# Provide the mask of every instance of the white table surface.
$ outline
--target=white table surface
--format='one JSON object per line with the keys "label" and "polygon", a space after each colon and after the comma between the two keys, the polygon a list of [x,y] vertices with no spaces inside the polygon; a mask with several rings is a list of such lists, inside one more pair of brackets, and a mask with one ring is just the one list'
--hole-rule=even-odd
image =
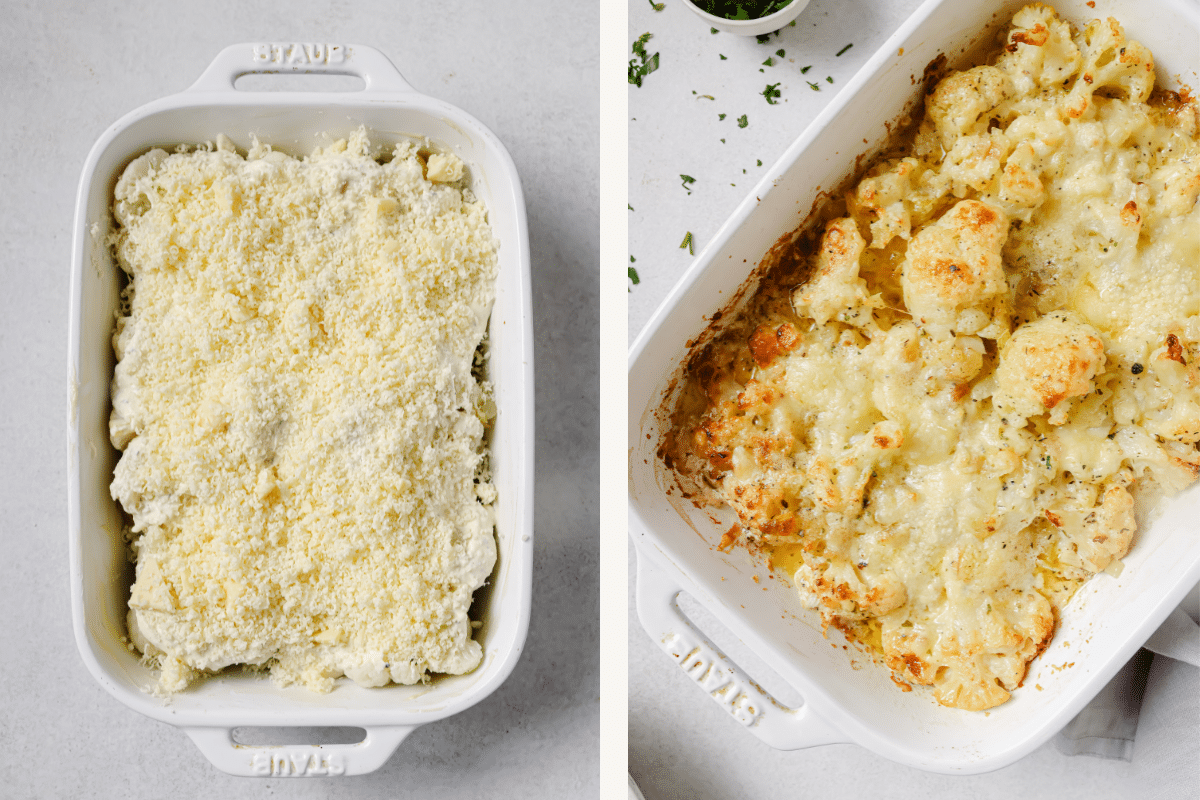
{"label": "white table surface", "polygon": [[[919,4],[919,0],[814,0],[791,26],[765,43],[724,33],[712,34],[680,0],[668,0],[660,13],[643,0],[630,1],[629,42],[649,31],[648,53],[659,52],[660,68],[629,90],[630,251],[640,282],[629,286],[629,334],[631,343],[693,259],[679,244],[690,230],[697,254],[784,150]],[[933,775],[893,763],[851,744],[791,752],[774,751],[749,734],[723,709],[707,698],[645,633],[637,619],[634,592],[635,559],[631,545],[629,609],[629,771],[648,800],[784,796],[835,798],[881,797],[902,799],[936,797],[990,798],[1035,797],[1113,799],[1130,797],[1130,763],[1060,755],[1052,741],[1017,763],[991,774],[966,778]],[[695,603],[685,606],[719,647],[782,700],[794,706],[801,698]],[[770,106],[761,91],[777,82],[782,95]],[[680,174],[696,178],[685,190]],[[745,113],[748,125],[739,129],[736,119]],[[854,46],[839,57],[835,54],[850,42]],[[775,66],[761,64],[770,56]]]}
{"label": "white table surface", "polygon": [[[0,797],[314,797],[556,798],[596,796],[598,780],[598,561],[596,353],[598,333],[598,5],[540,0],[522,2],[523,17],[509,14],[509,5],[483,2],[228,2],[162,4],[139,1],[83,3],[42,1],[6,4],[2,26],[10,53],[0,80],[5,112],[0,119],[0,230],[4,292],[0,294],[0,445],[0,524],[6,557],[0,561],[0,593],[9,622],[0,685]],[[524,654],[504,686],[463,714],[417,729],[375,775],[338,780],[237,779],[215,771],[181,731],[128,710],[104,691],[86,670],[73,642],[68,586],[66,490],[67,306],[71,222],[79,174],[90,146],[110,123],[139,105],[186,88],[222,47],[239,41],[358,42],[384,51],[416,89],[462,107],[492,129],[511,151],[526,191],[532,252],[538,436],[533,614]]]}

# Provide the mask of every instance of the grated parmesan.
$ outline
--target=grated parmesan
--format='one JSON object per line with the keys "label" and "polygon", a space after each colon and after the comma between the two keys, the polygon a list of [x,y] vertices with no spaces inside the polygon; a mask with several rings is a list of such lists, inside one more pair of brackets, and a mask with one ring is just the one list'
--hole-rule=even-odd
{"label": "grated parmesan", "polygon": [[124,315],[117,320],[110,429],[113,444],[123,451],[110,489],[133,520],[129,534],[138,562],[127,615],[132,642],[161,668],[158,691],[178,692],[199,674],[236,664],[268,665],[275,681],[327,692],[341,674],[364,686],[419,682],[432,672],[462,674],[478,666],[483,649],[472,637],[468,608],[496,562],[494,499],[483,438],[496,411],[479,361],[494,293],[496,248],[483,205],[461,183],[464,165],[451,153],[425,158],[415,144],[401,143],[387,164],[371,159],[364,129],[298,160],[256,142],[245,158],[222,136],[214,147],[152,151],[131,162],[115,188],[113,246],[130,279]]}

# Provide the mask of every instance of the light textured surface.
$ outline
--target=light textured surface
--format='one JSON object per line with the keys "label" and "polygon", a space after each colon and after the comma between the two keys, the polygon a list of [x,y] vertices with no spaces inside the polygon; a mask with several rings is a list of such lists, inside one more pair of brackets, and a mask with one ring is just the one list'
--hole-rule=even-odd
{"label": "light textured surface", "polygon": [[[791,27],[764,44],[710,31],[678,0],[656,14],[646,2],[630,4],[629,41],[648,31],[654,34],[646,51],[660,54],[660,69],[646,77],[641,88],[630,87],[630,248],[641,283],[630,286],[629,331],[632,342],[693,259],[679,244],[689,230],[698,254],[774,161],[917,6],[916,0],[900,2],[814,0]],[[963,778],[934,775],[892,763],[854,745],[836,745],[792,752],[773,751],[738,725],[729,713],[707,698],[646,635],[637,618],[634,594],[635,561],[631,546],[629,630],[629,769],[647,799],[761,797],[783,792],[830,798],[868,797],[917,798],[951,796],[990,798],[1024,796],[1107,799],[1134,796],[1135,776],[1153,774],[1154,752],[1136,752],[1134,764],[1061,755],[1052,741],[1011,766],[987,775]],[[784,703],[796,706],[802,699],[706,612],[683,597],[680,604],[723,651]],[[779,103],[769,107],[760,92],[779,82]],[[695,177],[688,195],[679,174]],[[746,113],[748,127],[738,129],[736,118]],[[835,54],[851,41],[854,46],[839,57]],[[770,55],[776,66],[761,65]]]}
{"label": "light textured surface", "polygon": [[[498,3],[303,3],[283,7],[226,2],[197,5],[21,3],[7,9],[5,29],[22,50],[0,79],[6,109],[0,130],[2,276],[7,289],[0,298],[0,395],[7,413],[0,427],[0,504],[7,557],[0,569],[0,592],[10,617],[5,678],[0,684],[0,744],[10,765],[0,795],[7,797],[160,797],[167,786],[176,797],[327,796],[481,798],[504,794],[547,798],[595,796],[598,779],[598,629],[596,421],[598,96],[596,88],[598,5],[526,3],[519,18]],[[509,148],[523,183],[529,212],[532,262],[538,445],[533,613],[525,652],[508,681],[477,707],[414,732],[377,774],[338,782],[234,779],[215,771],[182,732],[124,708],[93,680],[76,651],[70,623],[65,486],[67,299],[71,225],[79,173],[90,146],[109,124],[141,104],[187,88],[224,45],[259,40],[355,42],[383,50],[417,90],[456,104],[488,125]]]}

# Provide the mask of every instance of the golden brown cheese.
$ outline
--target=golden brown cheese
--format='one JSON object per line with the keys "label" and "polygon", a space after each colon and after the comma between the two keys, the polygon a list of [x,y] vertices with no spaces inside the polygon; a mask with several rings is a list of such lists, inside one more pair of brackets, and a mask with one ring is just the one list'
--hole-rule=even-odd
{"label": "golden brown cheese", "polygon": [[1035,4],[1019,10],[993,63],[946,75],[926,99],[926,112],[907,151],[876,164],[828,211],[828,222],[810,247],[800,232],[782,263],[806,280],[767,279],[764,290],[698,354],[673,419],[685,452],[671,454],[684,482],[710,502],[730,505],[741,522],[721,543],[753,540],[791,573],[801,599],[829,624],[876,648],[900,685],[927,685],[940,704],[978,711],[1006,701],[1053,634],[1056,618],[1080,583],[1117,562],[1135,542],[1135,498],[1146,485],[1177,492],[1200,474],[1200,139],[1196,104],[1169,97],[1151,103],[1153,58],[1110,18],[1075,31],[1048,6]]}

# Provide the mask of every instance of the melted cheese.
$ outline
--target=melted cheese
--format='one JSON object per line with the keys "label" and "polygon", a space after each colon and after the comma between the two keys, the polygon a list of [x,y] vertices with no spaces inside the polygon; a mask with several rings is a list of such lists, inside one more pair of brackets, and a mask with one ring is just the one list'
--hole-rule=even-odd
{"label": "melted cheese", "polygon": [[461,673],[475,668],[482,654],[466,612],[495,563],[494,500],[482,439],[494,413],[490,385],[473,373],[494,292],[495,246],[482,205],[457,184],[463,165],[452,155],[439,155],[427,179],[417,147],[401,144],[385,165],[370,158],[363,131],[299,161],[258,145],[243,159],[222,136],[216,149],[152,151],[131,163],[115,187],[115,246],[122,268],[129,272],[128,315],[118,320],[111,428],[114,445],[123,450],[111,491],[130,515],[137,568],[129,603],[131,640],[162,666],[160,690],[180,690],[198,673],[237,664],[269,664],[274,679],[326,692],[343,673],[364,686],[418,682],[432,672]]}
{"label": "melted cheese", "polygon": [[[1147,104],[1154,77],[1151,55],[1108,19],[1075,33],[1046,5],[1018,11],[995,63],[947,75],[927,99],[925,117],[905,157],[880,162],[845,197],[845,215],[826,224],[806,284],[778,287],[792,306],[767,299],[718,337],[689,379],[706,402],[674,416],[689,451],[675,460],[739,514],[744,535],[773,552],[773,562],[792,573],[802,600],[830,623],[877,647],[899,680],[929,685],[940,704],[981,710],[1006,701],[1053,634],[1056,615],[1079,584],[1126,554],[1135,534],[1132,487],[1139,476],[1174,491],[1195,480],[1200,469],[1200,180],[1196,106]],[[754,368],[747,373],[727,366],[745,363],[746,329]]]}

